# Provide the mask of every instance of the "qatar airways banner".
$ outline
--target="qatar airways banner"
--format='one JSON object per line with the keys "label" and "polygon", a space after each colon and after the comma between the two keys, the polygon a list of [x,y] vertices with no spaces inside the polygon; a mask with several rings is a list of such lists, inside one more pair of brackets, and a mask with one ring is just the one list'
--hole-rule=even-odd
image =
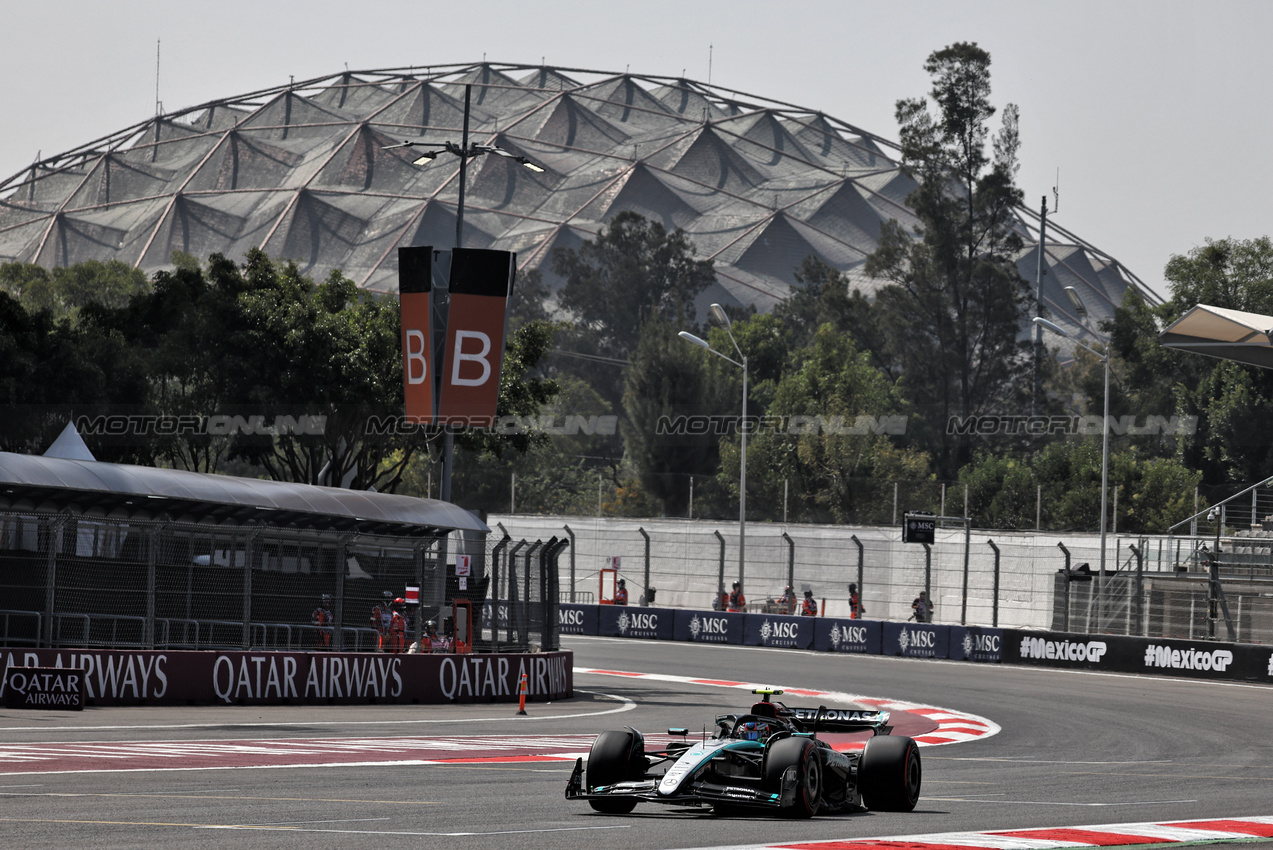
{"label": "qatar airways banner", "polygon": [[545,701],[567,698],[573,695],[573,652],[509,654],[409,654],[265,652],[70,650],[0,648],[0,682],[7,688],[15,668],[50,668],[81,672],[85,704],[92,706],[233,704],[237,705],[386,703],[393,704],[421,704],[515,702],[519,700],[519,681],[526,675],[528,701]]}

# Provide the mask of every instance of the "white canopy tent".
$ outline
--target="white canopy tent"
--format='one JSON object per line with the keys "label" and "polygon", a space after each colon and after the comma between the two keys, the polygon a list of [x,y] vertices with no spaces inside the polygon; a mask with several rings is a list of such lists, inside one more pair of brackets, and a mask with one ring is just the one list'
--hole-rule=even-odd
{"label": "white canopy tent", "polygon": [[1160,342],[1165,347],[1266,368],[1273,368],[1273,316],[1264,315],[1201,304],[1192,308],[1160,334]]}

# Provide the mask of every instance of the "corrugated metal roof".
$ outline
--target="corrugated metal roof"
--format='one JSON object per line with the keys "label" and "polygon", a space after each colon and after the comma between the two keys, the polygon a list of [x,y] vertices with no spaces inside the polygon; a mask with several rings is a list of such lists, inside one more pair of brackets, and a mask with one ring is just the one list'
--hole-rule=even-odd
{"label": "corrugated metal roof", "polygon": [[452,529],[488,532],[486,524],[469,512],[450,503],[406,496],[176,470],[0,452],[0,504],[9,507],[75,507],[84,512],[162,515],[193,520],[232,518],[242,523],[251,520],[273,525],[409,535],[430,534]]}

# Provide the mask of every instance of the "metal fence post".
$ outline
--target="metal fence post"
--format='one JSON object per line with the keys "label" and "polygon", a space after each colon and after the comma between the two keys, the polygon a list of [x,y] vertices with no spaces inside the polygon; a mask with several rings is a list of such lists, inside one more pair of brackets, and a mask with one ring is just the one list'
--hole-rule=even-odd
{"label": "metal fence post", "polygon": [[965,534],[965,550],[961,610],[961,625],[966,625],[967,621],[967,611],[968,591],[970,564],[970,534],[971,522],[969,518],[964,516]]}
{"label": "metal fence post", "polygon": [[48,647],[53,647],[53,630],[56,611],[57,567],[57,551],[62,540],[64,517],[60,516],[48,523],[47,551],[45,583],[45,612],[42,627],[41,644]]}
{"label": "metal fence post", "polygon": [[999,597],[1000,583],[1000,564],[1001,554],[999,548],[993,541],[993,539],[988,539],[987,542],[992,549],[994,553],[993,586],[992,603],[992,626],[997,627],[998,623]]}
{"label": "metal fence post", "polygon": [[[499,652],[499,626],[501,597],[500,560],[504,550],[511,541],[511,537],[505,532],[501,539],[492,550],[490,594],[492,602],[491,621],[492,645],[492,652]],[[506,624],[509,614],[506,607],[504,616]]]}
{"label": "metal fence post", "polygon": [[719,608],[724,597],[724,584],[725,564],[726,544],[723,536],[718,530],[713,532],[720,544],[719,567],[718,588],[716,597],[713,605],[713,609]]}
{"label": "metal fence post", "polygon": [[[924,542],[923,546],[925,551],[925,575],[924,584],[925,596],[929,601],[929,605],[930,611],[936,610],[931,589],[931,545]],[[931,612],[930,614],[930,623],[931,621]]]}
{"label": "metal fence post", "polygon": [[1065,564],[1064,573],[1065,577],[1064,612],[1062,626],[1062,632],[1070,632],[1070,607],[1071,571],[1070,567],[1071,561],[1071,556],[1069,551],[1065,546],[1063,542],[1058,542],[1057,546],[1064,553],[1065,559]]}
{"label": "metal fence post", "polygon": [[1142,635],[1144,623],[1142,602],[1143,598],[1143,551],[1134,544],[1129,544],[1129,548],[1135,556],[1137,561],[1135,584],[1134,633],[1138,636]]}
{"label": "metal fence post", "polygon": [[576,603],[576,537],[574,531],[567,525],[562,526],[569,538],[570,552],[570,603]]}
{"label": "metal fence post", "polygon": [[794,589],[794,557],[795,545],[793,540],[785,530],[781,535],[788,545],[788,565],[786,585]]}
{"label": "metal fence post", "polygon": [[861,601],[865,596],[864,573],[864,545],[860,539],[855,535],[851,535],[851,540],[855,543],[858,550],[857,575],[857,580],[859,604],[859,610],[864,610]]}
{"label": "metal fence post", "polygon": [[647,607],[651,605],[650,594],[650,574],[651,542],[650,535],[645,531],[643,527],[639,527],[638,531],[644,539],[644,593],[642,597],[642,604]]}

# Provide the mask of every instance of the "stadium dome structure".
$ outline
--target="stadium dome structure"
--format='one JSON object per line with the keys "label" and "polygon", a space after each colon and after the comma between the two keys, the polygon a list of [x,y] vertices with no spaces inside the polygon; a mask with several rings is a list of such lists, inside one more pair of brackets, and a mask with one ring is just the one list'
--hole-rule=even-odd
{"label": "stadium dome structure", "polygon": [[[809,254],[844,272],[869,296],[878,284],[860,273],[885,221],[916,222],[905,202],[915,183],[899,169],[896,144],[822,112],[683,78],[488,62],[338,73],[164,113],[59,155],[45,158],[0,183],[0,259],[56,267],[93,259],[121,261],[150,273],[170,266],[174,250],[204,258],[215,251],[237,260],[252,246],[294,262],[316,279],[337,268],[364,288],[382,292],[397,290],[397,246],[454,246],[460,158],[443,154],[425,166],[414,165],[420,150],[393,144],[461,142],[466,86],[470,86],[470,143],[493,145],[545,169],[535,174],[508,157],[483,156],[468,162],[464,212],[464,246],[517,251],[519,269],[539,269],[554,288],[550,257],[556,247],[578,248],[617,213],[627,209],[687,233],[700,257],[714,260],[718,280],[699,300],[769,309],[791,294],[797,268]],[[1043,298],[1055,320],[1080,336],[1085,332],[1063,288],[1075,286],[1095,323],[1110,315],[1130,286],[1156,301],[1161,300],[1112,257],[1049,221]],[[1028,247],[1018,259],[1022,278],[1035,281],[1039,216],[1022,207],[1017,218]]]}

